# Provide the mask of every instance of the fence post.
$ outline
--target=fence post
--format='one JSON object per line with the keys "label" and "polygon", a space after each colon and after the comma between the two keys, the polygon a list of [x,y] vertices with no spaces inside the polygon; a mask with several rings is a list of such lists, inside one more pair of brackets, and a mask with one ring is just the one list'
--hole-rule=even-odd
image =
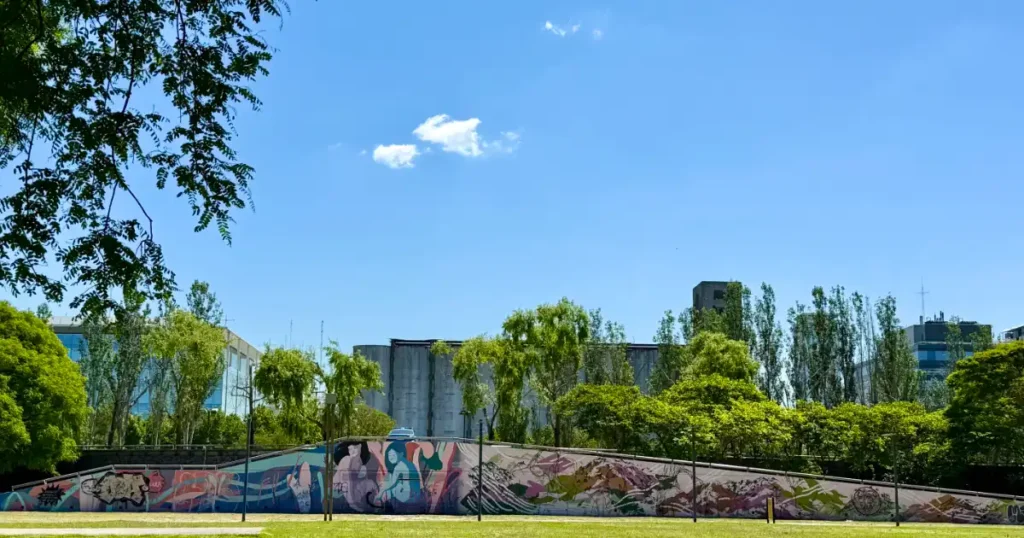
{"label": "fence post", "polygon": [[482,418],[479,422],[478,458],[478,469],[477,492],[478,496],[477,501],[478,506],[477,515],[478,522],[482,520],[482,511],[483,503],[482,490],[483,468],[483,421]]}

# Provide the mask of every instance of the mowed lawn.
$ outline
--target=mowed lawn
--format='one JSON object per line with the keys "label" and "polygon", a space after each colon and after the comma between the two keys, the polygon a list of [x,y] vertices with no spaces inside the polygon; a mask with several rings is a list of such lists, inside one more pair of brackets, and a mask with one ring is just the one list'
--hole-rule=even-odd
{"label": "mowed lawn", "polygon": [[756,538],[765,537],[865,537],[869,536],[940,537],[1024,537],[1024,527],[954,525],[905,524],[899,528],[889,524],[801,522],[781,522],[770,526],[762,521],[727,520],[702,520],[695,524],[688,520],[655,518],[590,518],[524,517],[485,517],[483,522],[461,517],[337,516],[333,522],[323,523],[322,516],[252,515],[248,523],[241,524],[237,515],[217,514],[80,514],[0,513],[0,527],[40,528],[45,527],[174,527],[257,526],[263,528],[262,536],[283,538],[300,537],[384,536],[391,537],[516,537],[669,537],[688,536],[713,538],[724,537]]}

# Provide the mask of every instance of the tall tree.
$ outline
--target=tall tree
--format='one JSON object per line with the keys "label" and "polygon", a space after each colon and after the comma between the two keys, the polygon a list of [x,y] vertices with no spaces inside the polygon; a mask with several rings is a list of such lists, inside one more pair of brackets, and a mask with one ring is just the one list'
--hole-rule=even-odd
{"label": "tall tree", "polygon": [[115,357],[114,346],[115,340],[106,321],[94,315],[87,315],[82,321],[82,338],[79,342],[80,370],[85,377],[85,385],[87,397],[87,405],[92,410],[88,419],[88,431],[93,432],[97,427],[97,412],[105,405],[110,404],[112,397],[112,389],[109,384],[109,373],[114,370]]}
{"label": "tall tree", "polygon": [[41,320],[48,323],[52,317],[52,313],[48,304],[44,302],[39,305],[36,310],[36,316]]}
{"label": "tall tree", "polygon": [[381,391],[384,387],[381,377],[379,365],[357,353],[352,355],[343,353],[336,342],[332,340],[325,350],[329,370],[322,375],[324,390],[331,394],[337,395],[337,402],[333,410],[337,415],[333,422],[341,428],[336,432],[346,437],[351,434],[354,416],[363,391]]}
{"label": "tall tree", "polygon": [[186,298],[186,304],[190,312],[198,319],[215,326],[221,326],[223,323],[223,310],[221,305],[215,294],[211,291],[208,283],[203,281],[195,280],[192,284]]}
{"label": "tall tree", "polygon": [[963,460],[987,463],[1019,462],[1024,460],[1024,342],[1010,342],[975,354],[958,362],[948,381],[952,394],[951,403],[945,414],[949,419],[952,453]]}
{"label": "tall tree", "polygon": [[829,309],[828,300],[822,287],[813,287],[812,294],[814,310],[812,316],[813,321],[814,349],[809,371],[809,385],[811,399],[822,403],[827,407],[832,407],[839,404],[842,399],[842,390],[840,384],[835,345],[835,326],[833,317]]}
{"label": "tall tree", "polygon": [[917,369],[917,361],[913,355],[908,341],[896,315],[896,301],[890,294],[877,303],[876,308],[877,325],[881,334],[876,348],[877,362],[873,381],[875,385],[879,402],[914,401],[919,391],[920,375]]}
{"label": "tall tree", "polygon": [[664,313],[653,341],[658,345],[658,354],[657,361],[651,375],[650,385],[652,394],[657,394],[669,388],[678,381],[686,366],[684,349],[680,341],[680,337],[675,328],[676,319],[670,309]]}
{"label": "tall tree", "polygon": [[46,324],[31,313],[18,311],[8,303],[0,301],[0,441],[0,473],[5,473],[19,467],[56,473],[56,464],[63,462],[74,462],[78,457],[77,440],[85,423],[87,411],[84,379],[58,338]]}
{"label": "tall tree", "polygon": [[761,370],[758,380],[758,385],[760,389],[769,399],[779,403],[785,402],[787,398],[787,389],[784,378],[784,361],[782,353],[782,345],[783,335],[781,326],[776,319],[776,307],[774,290],[768,283],[761,283],[761,295],[758,299],[754,309],[755,345],[753,349],[754,358],[759,363]]}
{"label": "tall tree", "polygon": [[253,380],[254,386],[271,404],[280,410],[283,428],[293,434],[301,433],[311,424],[318,428],[322,440],[327,438],[327,415],[321,396],[324,392],[337,394],[336,414],[331,417],[340,428],[338,434],[347,435],[352,425],[351,421],[363,391],[381,391],[383,387],[378,364],[363,357],[359,354],[348,355],[340,351],[334,341],[326,349],[329,369],[324,369],[316,362],[312,353],[289,348],[268,348],[262,357]]}
{"label": "tall tree", "polygon": [[494,404],[494,394],[490,385],[484,381],[481,371],[484,365],[496,362],[498,353],[498,342],[482,335],[466,340],[455,352],[445,341],[437,341],[431,347],[431,354],[438,356],[452,355],[453,378],[460,384],[462,395],[462,414],[469,419],[475,418],[479,412],[484,411],[488,429],[488,438],[494,440],[494,422],[496,415],[496,407],[490,415],[486,413],[487,406]]}
{"label": "tall tree", "polygon": [[972,334],[970,338],[972,352],[976,353],[994,348],[994,340],[991,326],[987,325],[980,325],[978,331]]}
{"label": "tall tree", "polygon": [[143,297],[126,289],[124,299],[124,307],[116,310],[116,316],[112,329],[117,342],[117,349],[114,355],[113,367],[105,373],[107,378],[106,385],[110,388],[112,410],[111,419],[107,434],[106,443],[108,447],[119,446],[123,443],[123,438],[130,411],[149,388],[147,384],[140,384],[140,379],[149,360],[143,341],[147,326],[147,316],[143,308]]}
{"label": "tall tree", "polygon": [[552,426],[556,447],[569,438],[564,436],[567,429],[564,419],[554,408],[555,402],[578,384],[578,376],[582,365],[583,353],[589,341],[589,320],[586,312],[579,306],[563,297],[557,304],[546,304],[538,306],[534,312],[532,328],[527,333],[528,343],[536,354],[530,373],[530,381],[541,402],[547,409],[548,419]]}
{"label": "tall tree", "polygon": [[857,382],[855,355],[856,357],[857,332],[849,301],[842,286],[832,287],[832,292],[829,298],[829,308],[833,326],[834,350],[837,361],[838,370],[841,376],[842,401],[849,402],[856,402],[861,389]]}
{"label": "tall tree", "polygon": [[922,385],[920,399],[927,409],[932,410],[942,409],[949,404],[951,392],[947,384],[948,378],[957,364],[966,356],[965,342],[960,327],[960,319],[954,315],[946,325],[947,330],[945,339],[947,351],[947,358],[943,366],[938,374],[924,379]]}
{"label": "tall tree", "polygon": [[223,351],[227,344],[224,329],[209,324],[182,310],[175,310],[169,314],[164,323],[152,328],[146,336],[145,346],[152,356],[168,361],[167,370],[171,383],[171,394],[173,398],[173,421],[180,440],[184,444],[190,444],[206,400],[212,393],[224,370]]}
{"label": "tall tree", "polygon": [[810,384],[810,374],[814,353],[814,343],[813,320],[805,305],[798,302],[788,310],[788,321],[790,329],[789,356],[789,378],[794,401],[812,400]]}
{"label": "tall tree", "polygon": [[750,297],[750,290],[739,282],[733,281],[727,284],[725,295],[725,307],[722,315],[725,335],[731,339],[750,343],[752,337]]}
{"label": "tall tree", "polygon": [[850,299],[854,310],[857,341],[858,359],[858,366],[856,370],[857,383],[860,388],[860,404],[877,403],[877,399],[872,381],[875,362],[877,358],[875,351],[876,336],[874,329],[873,317],[870,299],[855,291]]}
{"label": "tall tree", "polygon": [[[63,302],[67,283],[86,291],[71,300],[70,307],[97,314],[119,307],[112,293],[124,288],[151,296],[169,296],[174,288],[173,275],[167,268],[143,199],[129,183],[124,171],[131,165],[134,177],[150,169],[157,189],[165,189],[169,179],[191,207],[198,231],[214,225],[224,240],[230,242],[231,210],[245,207],[254,170],[238,159],[231,145],[237,103],[246,103],[257,109],[261,102],[247,85],[266,74],[271,50],[261,36],[264,16],[280,16],[282,3],[276,0],[173,0],[94,2],[51,0],[32,2],[5,2],[0,8],[3,30],[0,48],[0,166],[20,181],[20,187],[0,199],[0,284],[14,294],[41,290],[49,301]],[[46,269],[54,260],[63,266],[62,276]]]}
{"label": "tall tree", "polygon": [[626,341],[624,328],[621,324],[604,319],[599,308],[589,311],[590,327],[590,340],[585,350],[583,362],[584,380],[586,384],[596,384],[633,385],[633,370],[628,361],[628,345]]}

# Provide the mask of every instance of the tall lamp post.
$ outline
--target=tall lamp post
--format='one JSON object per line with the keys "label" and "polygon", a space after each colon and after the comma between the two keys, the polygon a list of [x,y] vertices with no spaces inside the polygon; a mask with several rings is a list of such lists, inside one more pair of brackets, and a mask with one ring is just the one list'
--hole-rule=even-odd
{"label": "tall lamp post", "polygon": [[248,360],[248,381],[247,385],[248,413],[246,440],[246,456],[244,468],[243,502],[242,511],[242,522],[246,522],[249,471],[249,467],[251,456],[251,450],[253,438],[253,401],[254,399],[252,381],[253,371],[251,356]]}
{"label": "tall lamp post", "polygon": [[892,455],[893,478],[895,507],[894,508],[894,517],[897,528],[900,524],[899,484],[899,454],[895,433],[883,434],[883,438],[887,438],[890,443],[890,448]]}
{"label": "tall lamp post", "polygon": [[328,392],[325,396],[325,410],[326,414],[325,421],[325,464],[324,497],[325,501],[324,512],[324,521],[333,521],[333,473],[332,469],[333,451],[333,425],[334,407],[337,402],[337,394]]}
{"label": "tall lamp post", "polygon": [[693,522],[697,523],[697,489],[696,466],[695,456],[696,452],[695,434],[692,422],[690,425],[690,440],[692,489],[691,491],[692,503],[692,514]]}

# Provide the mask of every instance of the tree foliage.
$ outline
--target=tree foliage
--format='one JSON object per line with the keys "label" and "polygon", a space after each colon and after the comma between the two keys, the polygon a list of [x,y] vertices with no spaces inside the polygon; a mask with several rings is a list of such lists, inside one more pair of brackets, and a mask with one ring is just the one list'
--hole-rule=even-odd
{"label": "tree foliage", "polygon": [[978,461],[1024,461],[1024,342],[1019,341],[1002,344],[958,361],[947,381],[952,393],[951,403],[945,414],[949,417],[953,452],[963,459]]}
{"label": "tree foliage", "polygon": [[174,310],[148,332],[145,338],[145,347],[158,362],[164,362],[171,386],[170,395],[173,399],[173,421],[182,444],[191,444],[206,400],[212,393],[225,368],[223,351],[227,344],[224,329],[209,324],[182,310]]}
{"label": "tree foliage", "polygon": [[789,336],[789,368],[788,375],[794,400],[798,401],[811,399],[810,374],[814,351],[814,338],[812,318],[805,305],[799,302],[788,310]]}
{"label": "tree foliage", "polygon": [[[290,348],[267,348],[253,377],[254,387],[264,396],[269,403],[279,409],[282,430],[291,435],[300,435],[312,425],[316,427],[321,439],[325,439],[328,431],[327,419],[331,419],[333,426],[331,431],[339,436],[347,436],[354,426],[353,419],[363,391],[381,391],[383,387],[378,364],[368,360],[359,354],[347,355],[338,348],[337,343],[332,341],[324,350],[327,356],[327,368],[322,368],[316,361],[312,353]],[[329,416],[321,396],[329,393],[338,396],[333,415]]]}
{"label": "tree foliage", "polygon": [[0,440],[0,473],[9,471],[17,466],[55,473],[57,463],[76,460],[79,439],[88,413],[84,380],[77,365],[68,357],[67,351],[50,328],[32,313],[19,311],[6,302],[0,302]]}
{"label": "tree foliage", "polygon": [[[675,327],[676,319],[671,310],[667,310],[659,323],[658,329],[654,337],[654,342],[658,347],[658,357],[650,378],[651,392],[656,394],[670,387],[677,382],[687,365],[682,342],[680,336]],[[692,329],[688,329],[688,324],[683,324],[683,333],[693,334]],[[688,322],[693,318],[687,317]]]}
{"label": "tree foliage", "polygon": [[896,316],[896,304],[893,296],[887,296],[876,304],[876,312],[880,334],[876,348],[877,357],[873,381],[879,402],[915,401],[919,390],[920,373],[917,369],[917,363],[912,353],[908,342]]}
{"label": "tree foliage", "polygon": [[203,281],[195,280],[192,284],[186,296],[186,304],[189,311],[197,318],[211,325],[220,326],[224,324],[224,318],[223,309],[215,293],[212,292],[208,283]]}
{"label": "tree foliage", "polygon": [[[14,293],[42,291],[49,300],[61,303],[68,284],[87,290],[71,300],[71,306],[96,314],[119,307],[111,292],[123,289],[153,297],[168,297],[175,286],[154,235],[154,222],[124,172],[128,167],[148,172],[159,190],[171,181],[196,218],[196,232],[213,225],[230,242],[231,211],[245,207],[254,170],[238,159],[231,145],[237,103],[259,108],[260,101],[246,85],[266,74],[271,51],[257,28],[265,16],[280,16],[283,4],[275,0],[175,0],[88,2],[65,0],[3,2],[0,9],[3,26],[0,51],[0,168],[11,170],[21,186],[0,200],[0,283]],[[63,276],[54,276],[44,268],[53,259],[63,267]]]}
{"label": "tree foliage", "polygon": [[758,385],[761,391],[771,400],[781,403],[786,401],[788,392],[784,376],[785,360],[782,351],[783,331],[776,317],[776,307],[774,290],[768,283],[761,283],[761,295],[758,299],[754,311],[754,326],[755,334],[753,350],[754,358],[761,368],[758,380]]}
{"label": "tree foliage", "polygon": [[117,349],[113,356],[112,368],[103,373],[106,390],[110,397],[111,417],[105,444],[109,447],[123,444],[131,409],[150,388],[145,384],[140,384],[140,379],[150,359],[143,341],[147,330],[147,311],[143,310],[142,297],[126,290],[124,299],[126,307],[117,309],[112,331],[117,343]]}
{"label": "tree foliage", "polygon": [[618,323],[604,319],[600,309],[589,310],[590,328],[590,338],[584,352],[583,364],[584,382],[591,384],[633,385],[633,370],[628,360],[628,344],[626,340],[624,327]]}

